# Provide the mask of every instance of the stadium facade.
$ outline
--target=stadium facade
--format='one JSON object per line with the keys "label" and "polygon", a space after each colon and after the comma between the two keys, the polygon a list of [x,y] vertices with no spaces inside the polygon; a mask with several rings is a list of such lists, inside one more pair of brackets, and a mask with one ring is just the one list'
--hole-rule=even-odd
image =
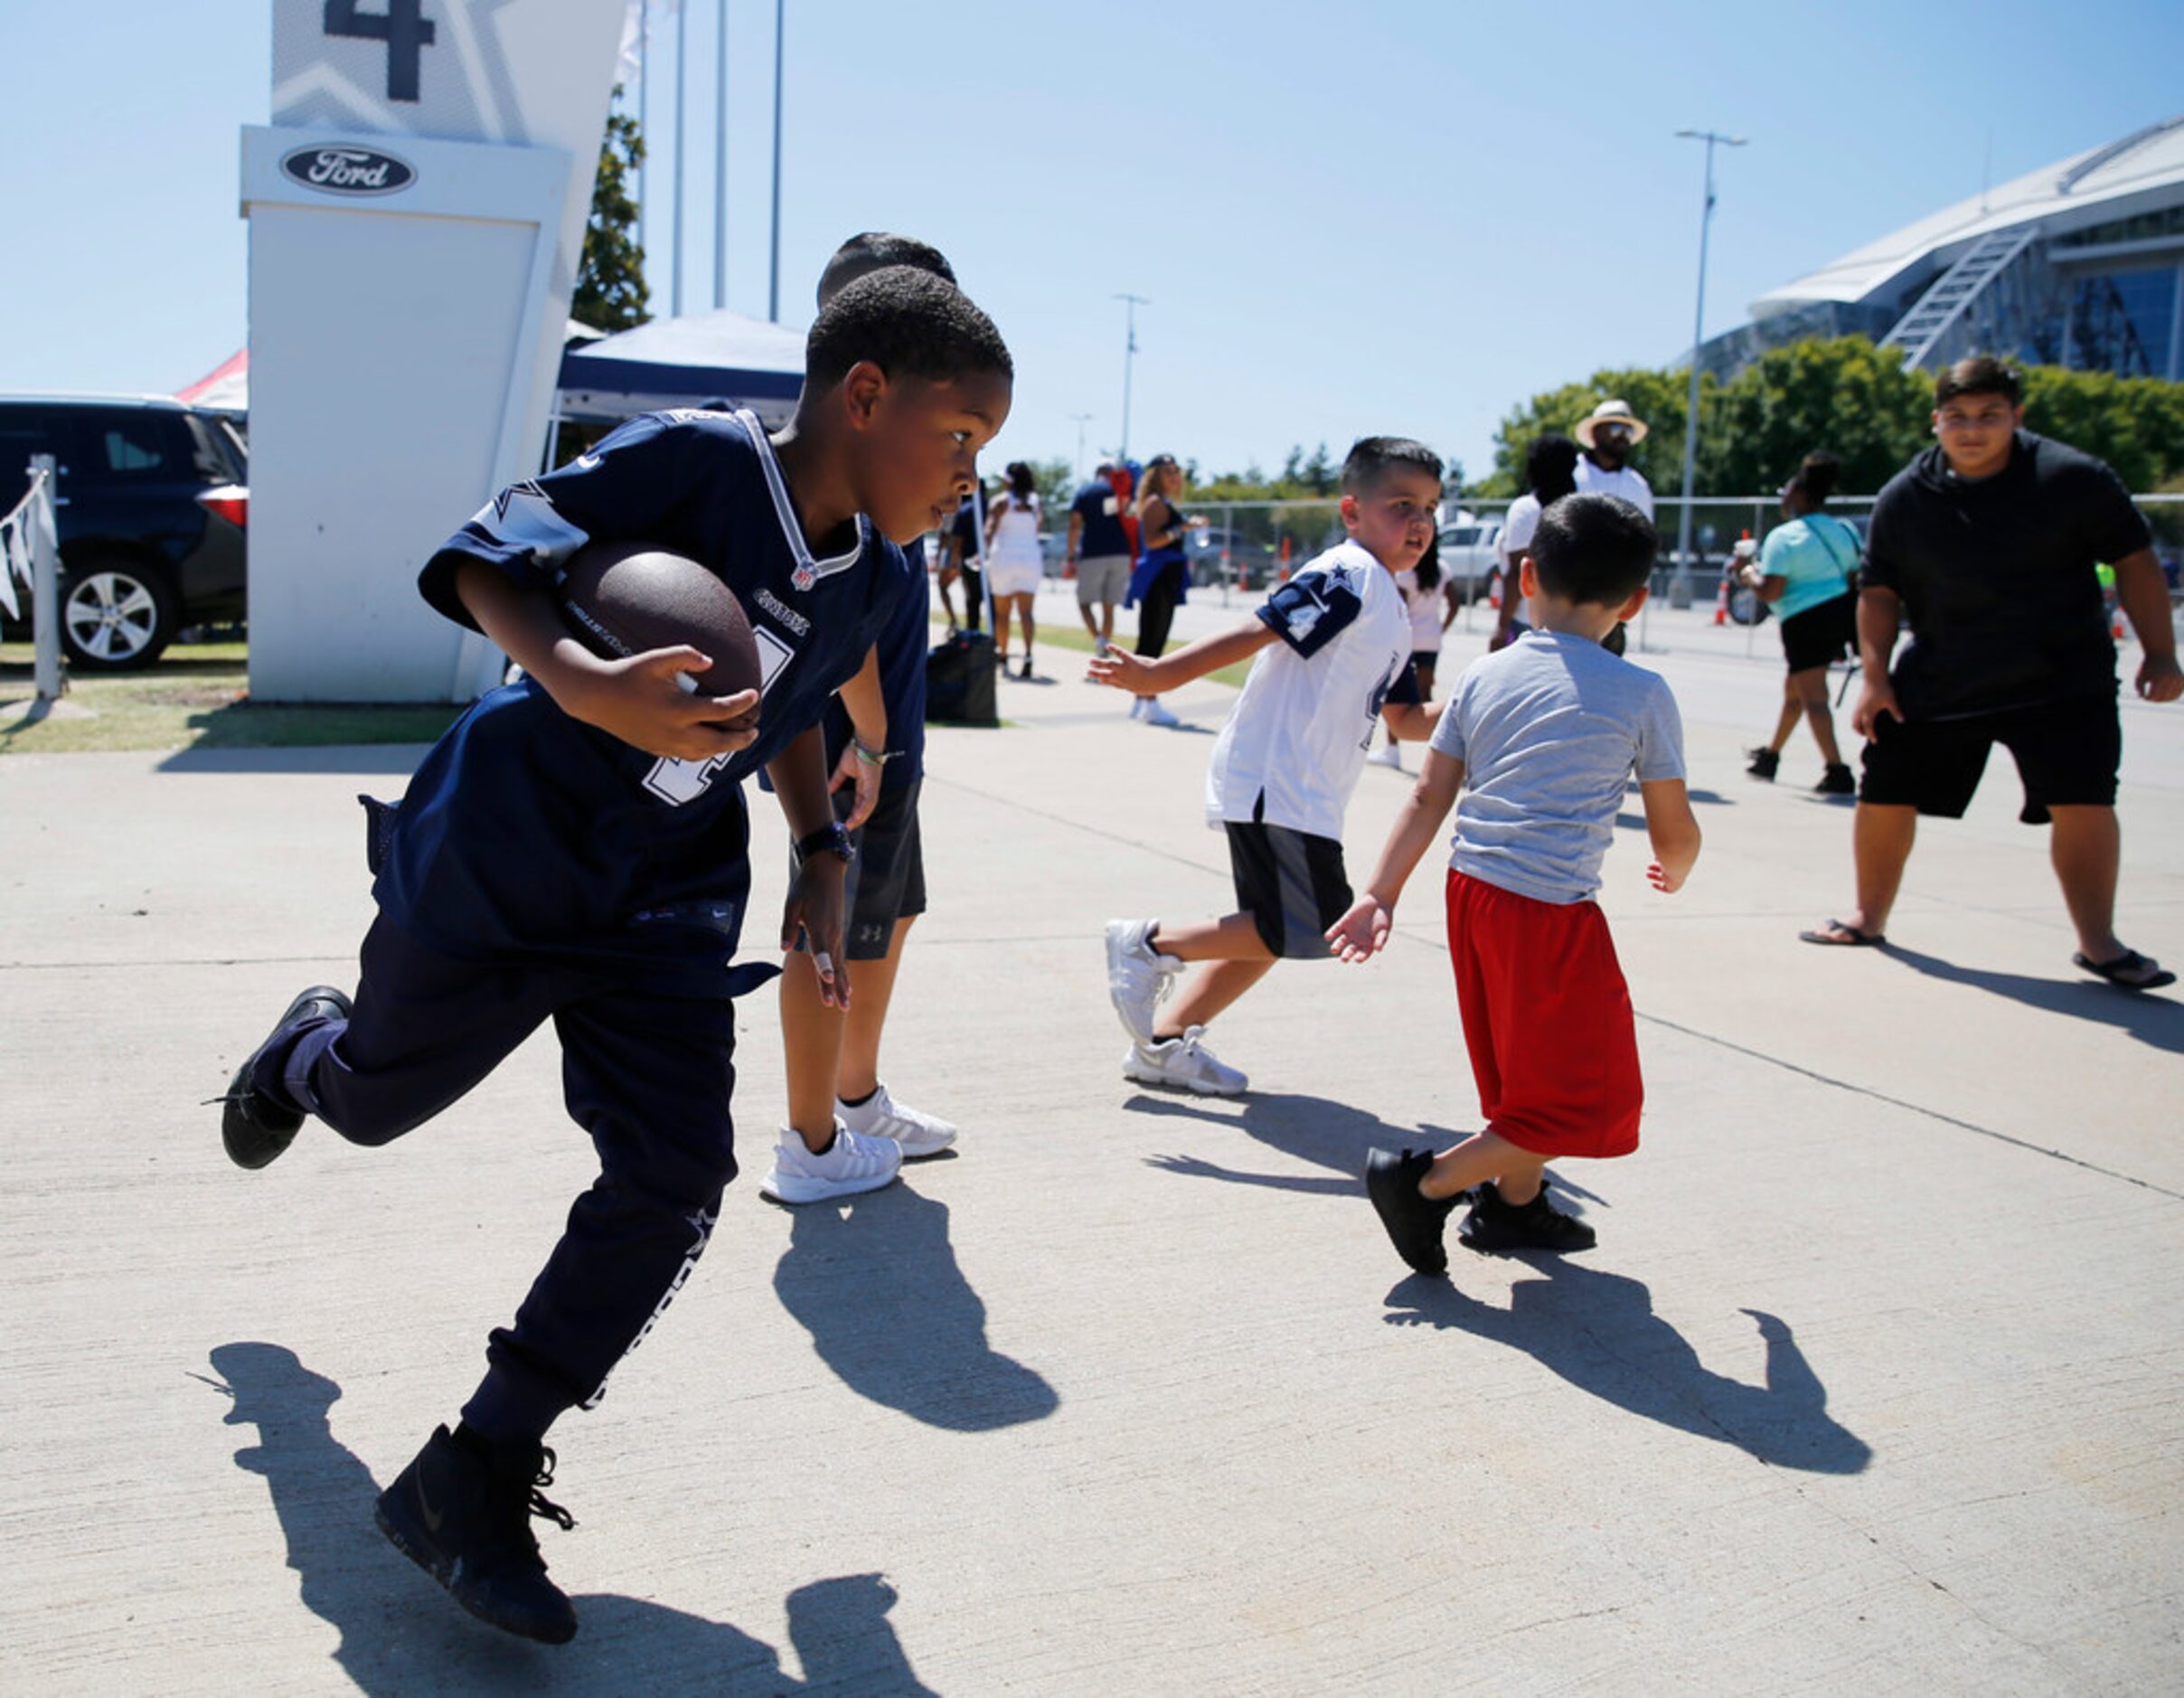
{"label": "stadium facade", "polygon": [[1752,323],[1709,340],[1699,351],[1705,367],[1726,379],[1771,348],[1809,337],[1863,334],[1902,353],[1907,365],[1936,369],[1972,351],[2123,375],[2184,379],[2184,115],[1993,188],[1899,230],[1754,301]]}

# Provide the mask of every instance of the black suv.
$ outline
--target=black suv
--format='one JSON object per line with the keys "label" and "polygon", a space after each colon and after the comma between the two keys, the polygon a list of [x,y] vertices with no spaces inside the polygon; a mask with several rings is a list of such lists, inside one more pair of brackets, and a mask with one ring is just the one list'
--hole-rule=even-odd
{"label": "black suv", "polygon": [[57,520],[61,560],[61,637],[71,665],[113,671],[148,665],[184,627],[243,618],[246,587],[247,456],[241,435],[224,416],[156,397],[0,397],[0,501],[11,505],[31,455],[52,453],[59,465]]}

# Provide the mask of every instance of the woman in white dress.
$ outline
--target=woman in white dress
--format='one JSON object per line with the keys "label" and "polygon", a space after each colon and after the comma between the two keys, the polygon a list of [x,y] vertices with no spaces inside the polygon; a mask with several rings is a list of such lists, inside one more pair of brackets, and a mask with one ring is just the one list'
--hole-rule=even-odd
{"label": "woman in white dress", "polygon": [[993,603],[996,653],[1005,674],[1012,610],[1021,614],[1025,647],[1021,677],[1033,678],[1031,646],[1035,637],[1033,602],[1044,571],[1040,538],[1042,509],[1031,466],[1019,460],[1006,467],[1007,488],[988,509],[985,531],[988,586]]}

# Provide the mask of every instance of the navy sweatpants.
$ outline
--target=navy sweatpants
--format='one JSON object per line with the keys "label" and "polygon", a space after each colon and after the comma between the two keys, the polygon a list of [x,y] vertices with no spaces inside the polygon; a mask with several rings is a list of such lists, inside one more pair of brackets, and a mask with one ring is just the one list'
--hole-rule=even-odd
{"label": "navy sweatpants", "polygon": [[509,1326],[491,1333],[486,1377],[462,1412],[466,1422],[496,1442],[537,1439],[565,1409],[597,1403],[610,1371],[673,1298],[705,1246],[726,1184],[732,1175],[733,1003],[659,996],[580,970],[481,966],[430,952],[381,917],[370,929],[361,950],[361,976],[350,1021],[301,1023],[264,1051],[255,1083],[359,1145],[384,1145],[423,1123],[463,1096],[549,1017],[562,1045],[565,1101],[571,1117],[593,1137],[601,1176],[572,1206],[564,1233]]}

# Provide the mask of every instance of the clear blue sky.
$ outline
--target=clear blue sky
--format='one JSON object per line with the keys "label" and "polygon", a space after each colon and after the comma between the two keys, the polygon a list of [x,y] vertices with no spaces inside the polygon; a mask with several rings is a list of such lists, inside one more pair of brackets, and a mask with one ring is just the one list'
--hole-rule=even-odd
{"label": "clear blue sky", "polygon": [[[1114,445],[1120,425],[1124,329],[1117,289],[1144,294],[1130,438],[1134,451],[1168,448],[1210,469],[1277,465],[1289,447],[1385,430],[1416,434],[1483,474],[1496,421],[1520,398],[1609,363],[1668,362],[1690,344],[1702,151],[1671,132],[1710,126],[1753,138],[1721,160],[1707,331],[1739,323],[1751,297],[1977,188],[1989,146],[1997,182],[2184,109],[2184,7],[2171,0],[1904,5],[1898,0],[1842,0],[1824,9],[1690,4],[1547,8],[1394,1],[1214,0],[1068,6],[979,0],[788,0],[782,316],[801,325],[818,267],[842,236],[872,226],[937,242],[1009,338],[1019,363],[1016,410],[994,451],[1004,458],[1075,455],[1078,412],[1090,412],[1087,449]],[[268,0],[0,7],[0,148],[11,193],[0,313],[9,335],[0,389],[174,390],[244,342],[246,228],[237,214],[237,127],[268,114]],[[773,5],[731,0],[729,305],[766,312]],[[711,305],[712,0],[694,0],[687,307]],[[666,308],[672,32],[653,74],[652,274],[658,309]]]}

